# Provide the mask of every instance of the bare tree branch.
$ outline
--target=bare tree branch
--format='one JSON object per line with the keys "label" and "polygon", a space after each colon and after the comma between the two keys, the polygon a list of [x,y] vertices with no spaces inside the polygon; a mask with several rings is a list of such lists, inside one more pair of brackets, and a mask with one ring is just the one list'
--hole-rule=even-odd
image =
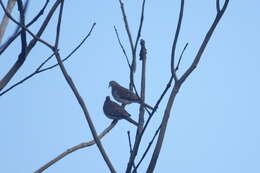
{"label": "bare tree branch", "polygon": [[[171,86],[173,80],[173,76],[172,75],[169,81],[166,86],[166,87],[161,95],[157,101],[152,112],[151,113],[147,112],[149,113],[149,117],[144,126],[143,130],[141,132],[139,140],[141,140],[142,136],[143,136],[144,132],[146,129],[151,119],[158,108],[162,100],[167,92]],[[135,89],[135,86],[134,87]]]}
{"label": "bare tree branch", "polygon": [[49,2],[49,0],[46,0],[45,3],[42,8],[38,13],[26,26],[27,27],[31,26],[32,24],[38,20],[41,15],[43,15],[44,12]]}
{"label": "bare tree branch", "polygon": [[[82,143],[72,147],[68,149],[50,161],[34,172],[35,173],[40,173],[42,172],[57,162],[62,159],[66,156],[80,149],[81,149],[94,145],[95,143],[96,145],[95,140],[90,140],[92,141],[84,142]],[[98,137],[100,140],[107,134],[112,130],[117,123],[119,121],[115,120],[109,125],[109,126],[100,133]]]}
{"label": "bare tree branch", "polygon": [[[8,24],[8,22],[10,18],[5,14],[4,14],[2,22],[0,25],[0,44],[2,41],[2,39],[6,28]],[[16,0],[9,0],[7,6],[6,10],[10,15],[15,4]],[[23,13],[24,13],[25,16],[27,9],[29,2],[29,0],[26,0]],[[15,29],[14,34],[16,34],[17,33],[20,27],[19,26]]]}
{"label": "bare tree branch", "polygon": [[188,44],[187,42],[183,49],[179,58],[177,65],[175,69],[175,72],[177,72],[179,68],[180,63],[182,59],[183,54],[185,51],[188,45]]}
{"label": "bare tree branch", "polygon": [[[0,50],[0,55],[4,52],[13,41],[20,35],[21,31],[17,31],[19,30],[20,27],[18,25],[17,29],[18,28],[18,30],[16,30],[12,36],[4,43],[1,45]],[[30,26],[39,19],[39,17],[43,14],[45,9],[46,9],[47,5],[49,2],[49,0],[46,0],[46,1],[43,7],[39,12],[26,26],[28,28]]]}
{"label": "bare tree branch", "polygon": [[144,14],[145,4],[145,0],[143,0],[141,14],[139,25],[137,37],[135,42],[134,51],[136,53],[138,43],[141,36],[141,34],[144,18]]}
{"label": "bare tree branch", "polygon": [[[154,141],[154,140],[158,134],[159,130],[160,132],[161,125],[160,125],[155,132],[155,133],[152,139],[149,143],[145,151],[142,156],[135,169],[137,169],[140,165],[148,152]],[[133,171],[135,171],[134,169]]]}
{"label": "bare tree branch", "polygon": [[[56,1],[50,10],[44,21],[36,35],[37,36],[33,38],[28,45],[26,49],[26,58],[30,52],[37,42],[38,41],[37,37],[38,39],[42,34],[50,20],[55,11],[60,3],[60,0],[56,0]],[[24,59],[22,62],[22,60],[18,58],[18,59],[15,63],[3,78],[3,79],[0,80],[0,91],[4,88],[24,63]],[[3,9],[4,8],[5,12],[6,11],[4,7],[2,5],[3,5],[1,0],[0,2]],[[25,26],[24,30],[26,28]]]}
{"label": "bare tree branch", "polygon": [[134,57],[135,57],[134,52],[134,46],[133,41],[130,30],[127,18],[124,7],[124,2],[123,4],[122,0],[119,0],[121,11],[123,16],[123,20],[125,25],[125,27],[128,37],[132,53],[133,58],[132,63],[132,68],[134,72],[136,69],[136,64],[134,64],[136,61]]}
{"label": "bare tree branch", "polygon": [[132,67],[131,67],[129,59],[123,45],[122,46],[122,42],[121,41],[116,27],[114,25],[114,28],[117,38],[119,44],[122,51],[123,51],[123,55],[124,54],[127,61],[127,63],[130,69],[130,71]]}
{"label": "bare tree branch", "polygon": [[[19,54],[19,59],[21,59],[21,61],[24,61],[26,57],[26,49],[27,45],[26,32],[24,28],[22,28],[21,33],[21,50],[22,48],[20,55]],[[24,25],[25,21],[25,15],[24,11],[23,2],[21,0],[17,0],[18,8],[20,15],[20,19],[21,25]]]}
{"label": "bare tree branch", "polygon": [[165,110],[163,118],[159,135],[151,160],[148,167],[147,172],[153,172],[157,162],[162,145],[166,130],[167,125],[174,100],[182,84],[191,73],[196,67],[198,64],[201,58],[203,51],[204,51],[207,44],[211,37],[213,32],[224,13],[228,4],[229,0],[225,0],[225,3],[223,7],[217,15],[207,34],[206,35],[202,44],[192,64],[182,76],[177,82],[176,80],[174,87],[172,91]]}
{"label": "bare tree branch", "polygon": [[[142,65],[141,82],[141,92],[140,99],[141,99],[143,103],[145,103],[145,96],[146,80],[146,66],[147,54],[147,50],[145,46],[145,42],[142,38],[140,43],[141,47],[141,48],[139,56],[140,56],[140,60],[142,61]],[[144,104],[141,104],[140,103],[139,114],[139,124],[138,128],[139,134],[140,134],[143,128],[144,122],[144,106],[145,108]]]}
{"label": "bare tree branch", "polygon": [[[128,139],[129,146],[130,150],[130,155],[131,155],[133,151],[132,146],[131,138],[130,135],[130,131],[127,131]],[[134,162],[133,165],[134,170],[136,167]]]}
{"label": "bare tree branch", "polygon": [[[25,16],[28,8],[29,0],[26,0],[25,4],[22,10],[21,8],[20,10],[19,10],[19,6],[22,6],[18,4],[18,10],[21,11],[23,11],[23,16]],[[14,34],[15,36],[16,32],[17,34],[20,28],[20,26],[17,26],[15,30],[13,36]],[[20,21],[21,23],[21,19],[20,17]],[[25,22],[24,20],[23,25]],[[21,29],[20,34],[22,31]]]}
{"label": "bare tree branch", "polygon": [[[25,16],[28,8],[29,2],[29,0],[26,0],[25,4],[23,9],[22,9],[24,14],[23,15]],[[17,26],[15,30],[13,35],[14,35],[19,31],[20,27],[21,26]],[[18,9],[19,11],[19,6]],[[24,23],[25,23],[25,22],[24,21]]]}
{"label": "bare tree branch", "polygon": [[[131,72],[132,70],[132,66],[131,66],[127,55],[125,50],[119,37],[119,35],[115,26],[114,25],[115,34],[116,32],[117,39],[122,51],[123,51],[124,54],[127,61],[128,67],[129,65],[130,73],[133,73]],[[131,87],[132,86],[138,98],[141,100],[141,98],[140,98],[136,88],[135,84],[133,80],[134,79],[130,77],[130,82],[132,83]],[[144,108],[150,116],[150,114],[151,114],[149,110],[145,107]],[[142,104],[144,104],[143,102]]]}
{"label": "bare tree branch", "polygon": [[130,131],[127,131],[128,139],[129,147],[130,151],[130,155],[132,152],[132,144],[130,135]]}
{"label": "bare tree branch", "polygon": [[147,128],[150,121],[154,114],[158,108],[162,100],[167,92],[171,86],[173,80],[173,76],[172,75],[169,81],[166,86],[166,87],[156,103],[153,110],[149,115],[148,119],[147,120],[142,131],[141,130],[141,134],[139,134],[139,138],[136,140],[141,140],[144,133],[146,129]]}
{"label": "bare tree branch", "polygon": [[[72,56],[82,45],[87,39],[91,34],[93,29],[94,29],[94,28],[96,24],[97,23],[93,23],[91,28],[89,32],[76,48],[74,48],[72,52],[65,58],[61,61],[63,62],[65,61]],[[43,72],[51,69],[59,65],[57,64],[59,63],[55,64],[51,66],[45,68],[41,70],[39,70],[39,72]]]}
{"label": "bare tree branch", "polygon": [[[142,135],[141,134],[143,129],[144,121],[144,113],[145,108],[144,105],[145,104],[140,104],[139,112],[139,116],[138,129],[137,129],[135,141],[133,151],[130,156],[128,164],[126,171],[126,173],[128,172],[130,173],[132,168],[132,165],[134,165],[134,161],[136,156],[137,155],[141,140]],[[145,41],[141,39],[141,43],[140,41],[141,47],[140,54],[140,59],[142,62],[142,66],[141,85],[141,99],[143,103],[145,102],[145,86],[146,80],[145,76],[146,72],[146,63],[147,55],[146,57],[147,51],[145,45]]]}
{"label": "bare tree branch", "polygon": [[0,93],[0,97],[1,96],[8,92],[12,89],[21,84],[35,75],[39,73],[40,73],[40,68],[51,59],[54,55],[53,53],[51,56],[50,56],[41,64],[40,65],[34,72],[24,78],[18,82],[14,84],[13,85],[2,92]]}
{"label": "bare tree branch", "polygon": [[201,45],[193,62],[191,65],[181,77],[179,81],[181,85],[183,83],[190,74],[197,66],[206,47],[218,23],[222,17],[226,9],[229,2],[229,0],[225,0],[224,6],[223,7],[220,11],[216,16],[213,23],[210,28],[205,37]]}
{"label": "bare tree branch", "polygon": [[171,71],[173,75],[173,77],[176,83],[177,79],[178,81],[177,75],[175,69],[175,64],[174,66],[176,47],[177,43],[179,34],[181,27],[183,15],[184,7],[184,0],[181,0],[181,5],[179,14],[179,18],[178,23],[175,34],[174,41],[172,46],[171,59]]}
{"label": "bare tree branch", "polygon": [[[2,21],[0,25],[0,43],[1,43],[5,32],[9,21],[9,18],[8,17],[5,13],[2,19]],[[8,1],[6,9],[8,13],[11,13],[14,6],[16,2],[16,0],[8,0]]]}
{"label": "bare tree branch", "polygon": [[[21,84],[32,77],[38,74],[52,69],[58,66],[58,64],[57,63],[48,67],[42,69],[42,68],[54,55],[53,53],[52,55],[48,57],[45,61],[38,66],[35,71],[18,82],[14,84],[7,89],[3,91],[0,95],[1,96],[8,92],[12,89]],[[61,61],[64,62],[68,59],[78,50],[91,34],[96,24],[97,23],[93,23],[91,28],[87,35],[84,38],[66,57]]]}
{"label": "bare tree branch", "polygon": [[220,1],[218,0],[216,0],[216,8],[218,14],[220,11]]}
{"label": "bare tree branch", "polygon": [[61,3],[61,8],[59,16],[59,20],[58,22],[56,36],[55,44],[55,48],[53,49],[55,56],[63,75],[71,89],[81,107],[83,111],[88,124],[91,131],[93,137],[103,158],[111,172],[114,173],[116,172],[114,168],[101,143],[97,135],[97,133],[94,125],[92,121],[89,113],[86,106],[84,101],[80,95],[72,79],[69,75],[62,61],[58,51],[57,50],[58,42],[57,40],[59,39],[60,27],[62,11],[63,3],[64,1],[62,0]]}
{"label": "bare tree branch", "polygon": [[153,153],[152,158],[149,164],[149,166],[147,170],[147,172],[153,172],[156,165],[157,160],[159,156],[160,151],[162,144],[165,132],[166,132],[166,128],[168,121],[171,109],[174,101],[179,89],[179,86],[176,82],[175,84],[172,91],[168,101],[167,104],[164,114],[163,119],[161,125],[161,127],[158,139],[157,138],[157,143]]}
{"label": "bare tree branch", "polygon": [[153,110],[149,116],[145,124],[143,129],[142,134],[142,136],[147,127],[151,119],[158,108],[162,100],[167,92],[170,88],[172,84],[173,79],[173,75],[171,75],[171,76],[168,83],[167,84],[164,90],[157,101],[155,105]]}
{"label": "bare tree branch", "polygon": [[41,42],[51,49],[53,49],[53,46],[51,45],[47,42],[43,40],[39,37],[33,33],[23,24],[22,24],[16,20],[8,13],[4,7],[2,0],[0,0],[0,4],[2,8],[5,12],[6,14],[12,21],[23,29],[27,31],[33,38],[40,42]]}
{"label": "bare tree branch", "polygon": [[71,78],[68,74],[61,60],[59,53],[56,50],[55,52],[55,56],[58,62],[62,72],[66,80],[73,92],[84,113],[86,119],[89,126],[94,139],[105,161],[111,172],[114,173],[116,172],[105,151],[100,141],[97,137],[97,133],[95,129],[94,125],[90,117],[90,115],[84,102],[78,91]]}
{"label": "bare tree branch", "polygon": [[60,9],[59,13],[57,26],[56,29],[56,34],[55,43],[54,50],[58,50],[59,45],[60,35],[61,23],[63,12],[64,0],[61,1]]}

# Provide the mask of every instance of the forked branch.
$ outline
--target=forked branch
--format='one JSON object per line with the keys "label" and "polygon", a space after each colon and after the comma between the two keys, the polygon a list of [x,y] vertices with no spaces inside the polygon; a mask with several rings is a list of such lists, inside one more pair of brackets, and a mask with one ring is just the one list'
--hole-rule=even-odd
{"label": "forked branch", "polygon": [[86,106],[84,101],[80,95],[72,79],[69,75],[61,59],[59,52],[57,51],[58,49],[58,45],[60,33],[60,28],[63,5],[64,1],[62,0],[61,0],[61,4],[58,23],[57,28],[56,34],[55,47],[53,50],[55,56],[63,75],[66,81],[70,87],[77,100],[83,111],[87,122],[89,126],[91,132],[95,142],[97,145],[100,152],[103,157],[103,158],[111,172],[114,173],[116,172],[111,162],[104,149],[102,144],[99,139],[94,125],[92,121],[89,113]]}
{"label": "forked branch", "polygon": [[[29,43],[27,47],[26,45],[26,50],[25,57],[19,58],[19,56],[17,60],[14,64],[6,74],[0,81],[0,91],[6,86],[13,77],[23,64],[26,58],[30,52],[37,42],[41,40],[40,37],[47,26],[52,16],[56,10],[59,4],[60,4],[60,0],[57,0],[53,5],[45,19],[41,26],[36,35],[33,34],[33,38]],[[10,15],[6,10],[3,5],[2,1],[0,0],[0,3],[2,7],[7,15],[9,17],[20,26],[27,31],[29,30],[23,25],[22,27],[21,24],[14,19],[12,19]],[[48,46],[48,43],[47,44]]]}
{"label": "forked branch", "polygon": [[197,66],[206,47],[208,42],[210,39],[218,23],[222,17],[225,11],[228,4],[229,0],[225,0],[224,6],[223,7],[217,14],[214,21],[204,39],[192,64],[191,65],[181,77],[180,79],[176,81],[173,89],[169,98],[164,114],[158,139],[150,162],[148,167],[147,172],[151,173],[153,172],[157,162],[162,145],[166,130],[166,129],[173,103],[178,92],[182,84]]}
{"label": "forked branch", "polygon": [[[35,76],[36,75],[41,73],[52,69],[58,66],[58,64],[57,63],[53,65],[43,68],[46,63],[55,55],[53,54],[52,54],[36,68],[34,72],[29,75],[25,77],[21,80],[17,82],[2,92],[0,93],[0,97],[1,96],[12,90],[12,89],[26,81],[31,78]],[[96,24],[97,23],[93,23],[91,28],[89,32],[88,33],[78,45],[63,59],[62,58],[62,62],[64,62],[70,58],[83,44],[89,37],[91,35],[92,31],[94,28]]]}

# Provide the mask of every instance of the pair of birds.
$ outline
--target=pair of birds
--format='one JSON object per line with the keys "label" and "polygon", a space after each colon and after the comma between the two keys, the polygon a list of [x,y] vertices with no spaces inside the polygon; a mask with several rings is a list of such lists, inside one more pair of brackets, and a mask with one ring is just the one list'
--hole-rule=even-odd
{"label": "pair of birds", "polygon": [[[128,89],[122,86],[115,81],[110,81],[108,86],[112,88],[112,95],[115,100],[125,105],[133,103],[145,104],[143,105],[150,109],[154,109],[152,107],[142,102],[136,94]],[[124,119],[137,126],[138,126],[138,123],[129,117],[131,116],[124,108],[124,106],[121,106],[117,103],[111,100],[109,96],[107,96],[103,106],[103,109],[104,113],[108,118],[117,120]]]}

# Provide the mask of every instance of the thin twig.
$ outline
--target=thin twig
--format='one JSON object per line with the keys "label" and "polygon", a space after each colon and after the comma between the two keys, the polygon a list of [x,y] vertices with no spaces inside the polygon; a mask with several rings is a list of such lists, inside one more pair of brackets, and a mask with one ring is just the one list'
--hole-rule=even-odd
{"label": "thin twig", "polygon": [[128,138],[129,148],[130,149],[130,153],[132,153],[132,146],[130,134],[130,131],[127,131]]}
{"label": "thin twig", "polygon": [[26,26],[27,27],[31,26],[32,24],[38,20],[41,15],[43,15],[44,12],[49,2],[49,0],[46,0],[45,3],[42,8],[37,14]]}
{"label": "thin twig", "polygon": [[[77,47],[72,50],[67,57],[62,60],[62,62],[63,62],[70,58],[82,45],[87,39],[91,34],[93,29],[94,29],[94,28],[96,24],[97,23],[93,23],[91,28],[89,32],[80,43]],[[59,65],[57,64],[59,63],[57,63],[53,65],[45,68],[41,70],[39,70],[39,72],[43,72],[51,69]]]}
{"label": "thin twig", "polygon": [[164,90],[157,101],[152,112],[151,111],[151,116],[150,114],[144,126],[144,128],[142,132],[142,134],[143,134],[147,127],[150,121],[154,114],[157,110],[162,100],[166,94],[167,92],[170,88],[172,84],[173,79],[173,75],[171,75],[171,76],[168,83],[167,84]]}
{"label": "thin twig", "polygon": [[125,57],[128,65],[131,71],[131,67],[129,59],[123,45],[122,45],[117,29],[115,25],[114,28],[117,38],[119,44],[121,49],[122,50]]}
{"label": "thin twig", "polygon": [[128,37],[132,52],[134,52],[134,46],[133,41],[130,30],[127,18],[124,7],[124,3],[120,0],[119,0],[121,11],[122,13],[125,26],[125,28],[127,32]]}
{"label": "thin twig", "polygon": [[185,51],[188,45],[188,44],[187,42],[183,49],[179,58],[177,65],[175,69],[175,72],[177,72],[179,68],[180,63],[182,59],[183,54]]}
{"label": "thin twig", "polygon": [[[131,155],[133,151],[132,146],[131,138],[130,135],[130,131],[127,131],[128,139],[129,146],[130,150],[130,155]],[[134,162],[133,165],[134,170],[136,167]]]}
{"label": "thin twig", "polygon": [[131,49],[132,55],[132,61],[130,71],[130,81],[129,88],[132,92],[133,88],[133,84],[134,85],[132,82],[134,81],[134,74],[136,70],[136,53],[134,47],[134,45],[130,30],[127,18],[124,7],[124,2],[123,4],[122,0],[119,0],[121,10],[125,27],[128,37]]}
{"label": "thin twig", "polygon": [[[162,125],[160,125],[155,132],[155,133],[152,139],[149,143],[145,151],[142,156],[135,169],[139,169],[138,168],[147,154],[154,141],[154,140],[158,134],[160,130],[161,126]],[[133,171],[135,171],[134,169]]]}
{"label": "thin twig", "polygon": [[136,52],[138,43],[141,36],[142,26],[143,26],[144,16],[145,2],[147,0],[143,0],[141,14],[139,25],[137,37],[135,43],[134,50],[136,54]]}
{"label": "thin twig", "polygon": [[[90,140],[92,141],[84,142],[82,143],[74,146],[68,149],[67,150],[60,154],[50,161],[34,172],[35,173],[40,173],[42,172],[57,162],[62,159],[66,156],[80,149],[82,149],[93,145],[96,144],[94,140]],[[111,124],[98,135],[98,137],[100,140],[107,134],[112,130],[117,123],[118,122],[117,120],[113,120]]]}

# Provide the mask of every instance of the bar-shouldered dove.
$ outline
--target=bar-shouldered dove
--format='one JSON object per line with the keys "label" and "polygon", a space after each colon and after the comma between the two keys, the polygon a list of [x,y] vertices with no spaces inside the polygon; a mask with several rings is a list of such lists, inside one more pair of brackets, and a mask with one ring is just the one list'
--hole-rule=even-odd
{"label": "bar-shouldered dove", "polygon": [[[112,88],[112,95],[116,101],[117,100],[119,102],[124,104],[137,103],[141,104],[142,102],[142,100],[133,92],[126,88],[125,88],[119,84],[115,81],[110,81],[108,86]],[[144,105],[145,106],[150,109],[153,109],[153,107],[147,104],[143,103]]]}
{"label": "bar-shouldered dove", "polygon": [[117,120],[124,119],[137,126],[138,126],[138,123],[129,117],[131,116],[125,109],[115,102],[112,101],[109,96],[107,96],[103,106],[103,109],[104,113],[108,118]]}

